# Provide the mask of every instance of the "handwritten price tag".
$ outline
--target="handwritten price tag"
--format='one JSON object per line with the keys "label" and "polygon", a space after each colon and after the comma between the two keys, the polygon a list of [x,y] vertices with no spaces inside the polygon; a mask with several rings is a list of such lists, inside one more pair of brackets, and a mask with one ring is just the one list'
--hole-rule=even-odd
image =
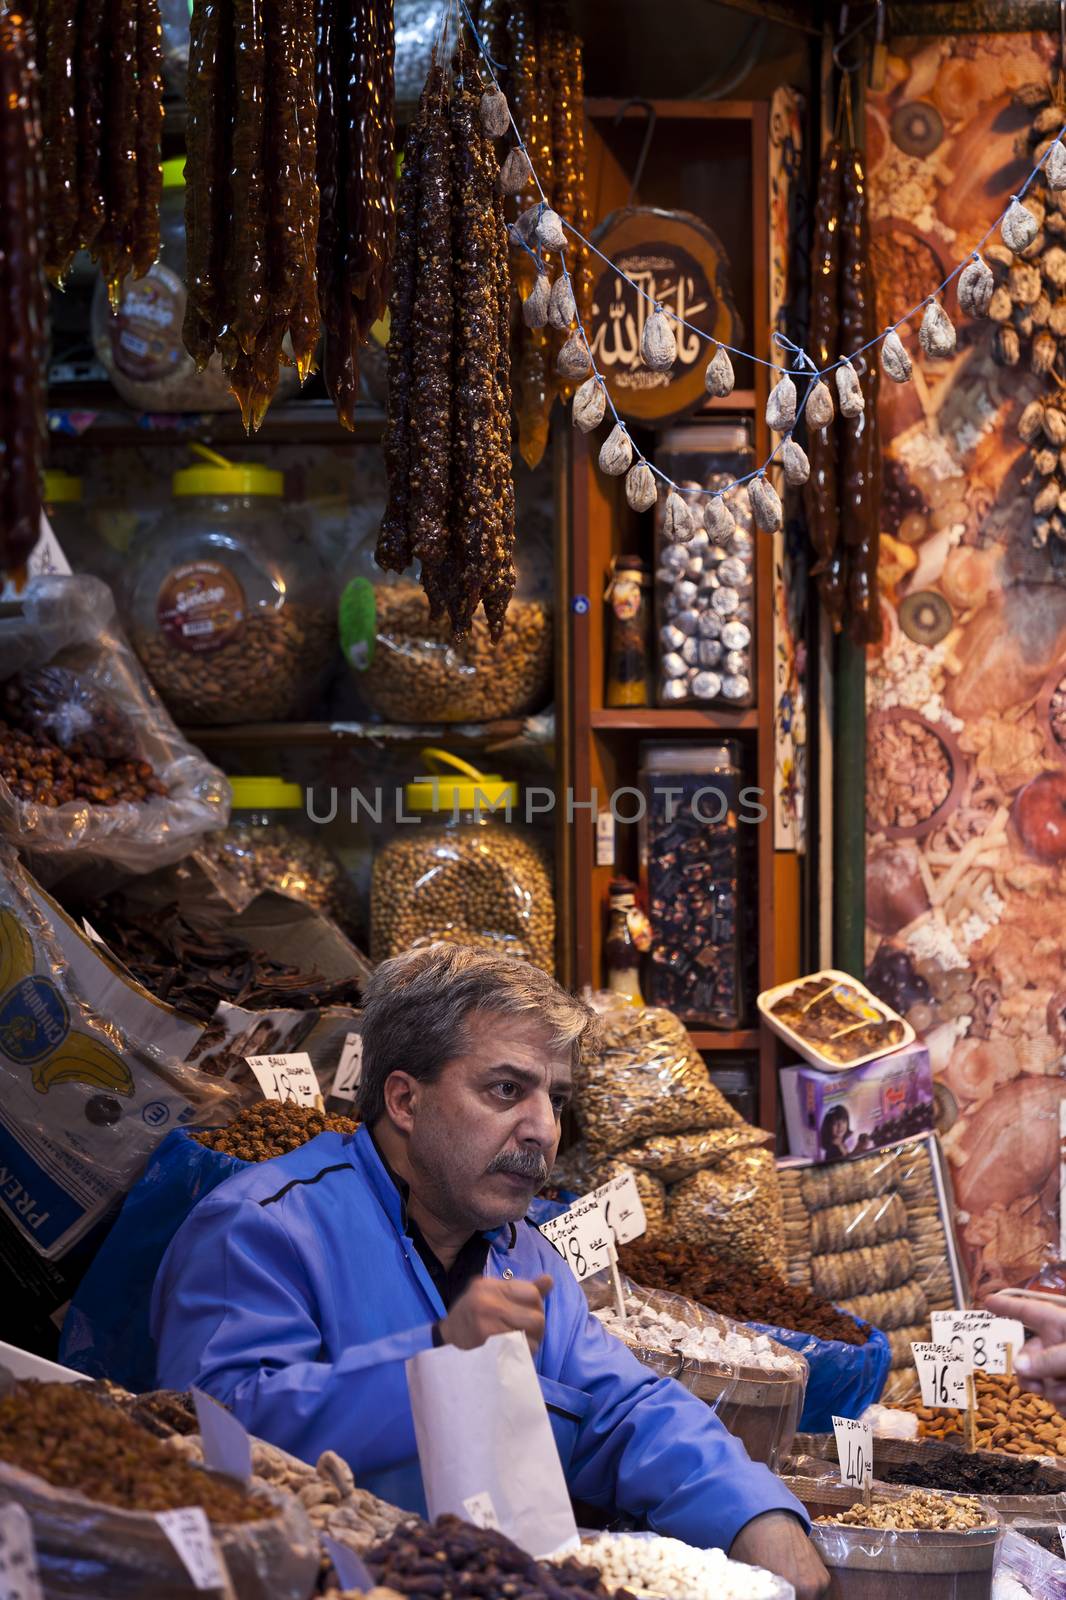
{"label": "handwritten price tag", "polygon": [[361,1079],[362,1061],[362,1033],[349,1033],[346,1037],[330,1092],[331,1096],[353,1102]]}
{"label": "handwritten price tag", "polygon": [[211,1469],[229,1475],[247,1483],[252,1473],[252,1454],[250,1437],[240,1422],[234,1415],[205,1393],[194,1387],[192,1391],[203,1447],[205,1464]]}
{"label": "handwritten price tag", "polygon": [[500,1531],[500,1525],[494,1504],[488,1491],[482,1491],[463,1500],[463,1506],[469,1520],[475,1527]]}
{"label": "handwritten price tag", "polygon": [[0,1509],[0,1600],[42,1600],[42,1591],[37,1564],[31,1518],[21,1505],[11,1503]]}
{"label": "handwritten price tag", "polygon": [[911,1347],[921,1388],[923,1406],[953,1409],[967,1409],[966,1363],[963,1355],[953,1350],[949,1344],[930,1342],[914,1342]]}
{"label": "handwritten price tag", "polygon": [[245,1057],[266,1099],[312,1107],[315,1105],[320,1093],[318,1081],[308,1053],[293,1053],[279,1055],[251,1056]]}
{"label": "handwritten price tag", "polygon": [[591,1192],[588,1198],[599,1201],[603,1208],[605,1221],[613,1236],[616,1246],[626,1244],[646,1232],[647,1220],[633,1173],[628,1170]]}
{"label": "handwritten price tag", "polygon": [[837,1449],[841,1484],[861,1490],[872,1476],[873,1446],[872,1426],[861,1420],[834,1416],[832,1420]]}
{"label": "handwritten price tag", "polygon": [[227,1594],[231,1591],[212,1538],[206,1516],[202,1508],[197,1506],[156,1513],[156,1520],[180,1557],[195,1587],[200,1590],[223,1589]]}
{"label": "handwritten price tag", "polygon": [[993,1322],[990,1338],[991,1354],[989,1363],[984,1370],[991,1374],[1005,1374],[1008,1369],[1008,1351],[1010,1351],[1012,1366],[1025,1341],[1025,1330],[1020,1320],[996,1317]]}
{"label": "handwritten price tag", "polygon": [[560,1216],[540,1225],[540,1231],[564,1258],[579,1281],[610,1265],[610,1233],[606,1225],[601,1204],[590,1196],[578,1201]]}

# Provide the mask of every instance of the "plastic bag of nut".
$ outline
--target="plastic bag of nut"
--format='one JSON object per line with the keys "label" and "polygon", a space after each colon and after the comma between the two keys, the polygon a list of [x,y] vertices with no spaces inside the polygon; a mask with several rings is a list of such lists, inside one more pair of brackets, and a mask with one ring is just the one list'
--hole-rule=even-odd
{"label": "plastic bag of nut", "polygon": [[226,825],[230,795],[223,775],[180,735],[118,628],[111,592],[101,580],[84,575],[35,577],[20,598],[0,612],[0,831],[30,853],[41,879],[51,883],[91,864],[141,874],[184,858],[208,832]]}
{"label": "plastic bag of nut", "polygon": [[454,643],[447,617],[432,622],[422,586],[410,581],[370,583],[366,578],[355,578],[342,594],[339,615],[342,649],[356,672],[359,691],[370,710],[386,721],[397,723],[474,723],[526,716],[541,710],[550,698],[552,663],[552,609],[545,601],[513,598],[498,646],[492,644],[484,618],[479,612],[465,641]]}
{"label": "plastic bag of nut", "polygon": [[576,1114],[594,1161],[655,1135],[688,1133],[695,1130],[744,1126],[740,1117],[711,1081],[705,1064],[683,1025],[670,1011],[654,1007],[634,1008],[613,991],[599,991],[586,996],[602,1022],[602,1042],[592,1052],[584,1052],[575,1072]]}
{"label": "plastic bag of nut", "polygon": [[700,1171],[674,1186],[668,1193],[667,1233],[704,1247],[722,1259],[760,1270],[768,1269],[783,1275],[785,1263],[782,1201],[772,1152],[763,1148],[749,1148],[723,1157],[715,1166]]}

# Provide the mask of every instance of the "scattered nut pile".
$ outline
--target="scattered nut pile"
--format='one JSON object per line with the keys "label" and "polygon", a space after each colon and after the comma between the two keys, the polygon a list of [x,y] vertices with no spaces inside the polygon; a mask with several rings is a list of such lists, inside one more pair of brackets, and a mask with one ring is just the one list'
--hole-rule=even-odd
{"label": "scattered nut pile", "polygon": [[350,892],[347,878],[339,862],[324,845],[314,838],[304,837],[282,824],[253,825],[237,822],[207,837],[198,848],[198,854],[235,880],[250,897],[265,890],[273,890],[310,905],[341,921],[349,908]]}
{"label": "scattered nut pile", "polygon": [[[363,1558],[376,1580],[400,1591],[404,1596],[440,1600],[462,1600],[468,1596],[505,1596],[509,1600],[609,1600],[610,1593],[604,1586],[596,1569],[571,1558],[550,1566],[537,1562],[501,1533],[474,1527],[452,1516],[441,1516],[435,1524],[402,1529]],[[619,1594],[613,1600],[626,1600]]]}
{"label": "scattered nut pile", "polygon": [[674,1538],[659,1537],[652,1539],[623,1534],[606,1534],[582,1544],[581,1559],[597,1567],[604,1582],[634,1594],[651,1594],[658,1600],[774,1600],[781,1592],[781,1582],[762,1570],[730,1561],[721,1549],[699,1549]]}
{"label": "scattered nut pile", "polygon": [[772,1274],[757,1274],[717,1259],[693,1244],[680,1240],[660,1245],[640,1242],[624,1247],[619,1258],[625,1273],[638,1284],[676,1292],[734,1320],[760,1322],[857,1345],[868,1343],[870,1332],[817,1296]]}
{"label": "scattered nut pile", "polygon": [[169,790],[156,776],[149,762],[128,758],[113,759],[80,755],[76,744],[66,751],[46,739],[34,738],[0,720],[0,774],[16,798],[52,808],[77,800],[103,806],[148,800],[151,796],[165,796]]}
{"label": "scattered nut pile", "polygon": [[244,1109],[226,1127],[195,1132],[190,1136],[206,1148],[253,1163],[269,1160],[297,1149],[324,1131],[354,1133],[360,1124],[351,1118],[285,1102],[262,1101]]}
{"label": "scattered nut pile", "polygon": [[886,720],[881,725],[877,739],[872,742],[867,761],[866,784],[866,812],[868,829],[876,831],[889,827],[914,827],[927,820],[948,799],[953,779],[951,762],[945,745],[932,731],[916,721],[907,719]]}
{"label": "scattered nut pile", "polygon": [[960,1493],[1003,1496],[1055,1494],[1061,1492],[1057,1474],[1053,1477],[1031,1460],[1010,1460],[956,1450],[934,1462],[918,1461],[879,1469],[877,1475],[885,1482]]}
{"label": "scattered nut pile", "polygon": [[149,675],[177,722],[208,725],[242,722],[284,721],[303,711],[334,651],[335,622],[329,611],[290,601],[280,610],[264,607],[251,612],[238,635],[214,651],[192,652],[172,642],[163,632],[138,630],[133,637],[134,646]]}
{"label": "scattered nut pile", "polygon": [[110,1404],[75,1385],[22,1381],[0,1399],[0,1461],[37,1475],[56,1488],[69,1489],[98,1502],[123,1509],[154,1512],[201,1504],[209,1520],[217,1524],[252,1522],[272,1516],[274,1512],[228,1480],[207,1476],[188,1463],[176,1461],[172,1450]]}
{"label": "scattered nut pile", "polygon": [[818,1518],[817,1522],[863,1527],[923,1531],[966,1531],[991,1525],[990,1515],[977,1498],[965,1496],[949,1496],[916,1489],[912,1494],[894,1500],[874,1498],[870,1510],[860,1501],[847,1510],[837,1514]]}
{"label": "scattered nut pile", "polygon": [[[975,1379],[978,1408],[976,1416],[976,1447],[1018,1455],[1066,1457],[1066,1418],[1051,1402],[1022,1390],[1017,1381],[1006,1377],[978,1374]],[[919,1432],[922,1437],[943,1438],[963,1434],[966,1412],[923,1407],[918,1400],[900,1404],[900,1408],[913,1412],[919,1419]]]}
{"label": "scattered nut pile", "polygon": [[420,942],[451,938],[466,943],[468,933],[506,953],[520,955],[548,971],[554,971],[555,913],[551,876],[541,851],[515,828],[491,823],[444,828],[423,824],[390,841],[375,857],[372,874],[371,907],[373,959],[385,960]]}
{"label": "scattered nut pile", "polygon": [[430,620],[428,603],[421,587],[409,581],[377,588],[376,648],[370,666],[359,675],[360,692],[374,711],[391,722],[479,722],[527,715],[542,708],[551,693],[552,619],[550,607],[538,601],[511,599],[498,646],[492,643],[487,622],[479,611],[465,640],[456,642],[447,619]]}
{"label": "scattered nut pile", "polygon": [[[257,1438],[251,1439],[253,1477],[297,1497],[315,1528],[362,1554],[389,1537],[399,1528],[424,1526],[420,1518],[377,1498],[367,1490],[356,1487],[350,1467],[337,1452],[323,1451],[314,1467]],[[202,1441],[197,1437],[171,1439],[169,1448],[194,1461],[202,1461]]]}
{"label": "scattered nut pile", "polygon": [[702,1364],[752,1368],[796,1374],[800,1366],[794,1356],[778,1347],[764,1334],[749,1333],[741,1328],[718,1327],[712,1321],[696,1326],[681,1321],[653,1303],[632,1295],[625,1300],[626,1320],[621,1322],[612,1303],[593,1312],[606,1330],[626,1343],[665,1353],[674,1351]]}

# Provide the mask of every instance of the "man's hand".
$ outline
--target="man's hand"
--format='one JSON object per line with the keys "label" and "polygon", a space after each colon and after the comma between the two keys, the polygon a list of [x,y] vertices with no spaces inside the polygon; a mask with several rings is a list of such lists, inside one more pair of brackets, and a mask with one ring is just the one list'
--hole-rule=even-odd
{"label": "man's hand", "polygon": [[830,1581],[828,1573],[798,1518],[789,1512],[765,1512],[747,1524],[736,1537],[728,1553],[731,1559],[764,1568],[795,1586],[796,1600],[818,1600],[829,1593]]}
{"label": "man's hand", "polygon": [[545,1275],[531,1281],[507,1281],[486,1277],[476,1278],[456,1302],[440,1325],[442,1340],[464,1350],[479,1347],[492,1335],[513,1331],[524,1332],[534,1354],[543,1338],[545,1329],[544,1305],[552,1287],[552,1277]]}
{"label": "man's hand", "polygon": [[1047,1302],[1008,1295],[992,1295],[984,1306],[996,1315],[1020,1320],[1036,1336],[1027,1341],[1015,1360],[1015,1373],[1023,1388],[1044,1398],[1061,1408],[1066,1401],[1066,1300],[1061,1308]]}

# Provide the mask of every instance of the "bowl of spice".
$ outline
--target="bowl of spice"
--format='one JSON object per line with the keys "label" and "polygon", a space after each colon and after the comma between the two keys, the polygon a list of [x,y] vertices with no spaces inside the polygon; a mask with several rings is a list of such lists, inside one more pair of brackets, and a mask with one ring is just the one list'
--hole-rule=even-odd
{"label": "bowl of spice", "polygon": [[911,708],[899,706],[872,715],[867,728],[866,817],[868,830],[891,839],[920,839],[942,825],[960,803],[966,791],[969,776],[968,763],[950,729]]}

